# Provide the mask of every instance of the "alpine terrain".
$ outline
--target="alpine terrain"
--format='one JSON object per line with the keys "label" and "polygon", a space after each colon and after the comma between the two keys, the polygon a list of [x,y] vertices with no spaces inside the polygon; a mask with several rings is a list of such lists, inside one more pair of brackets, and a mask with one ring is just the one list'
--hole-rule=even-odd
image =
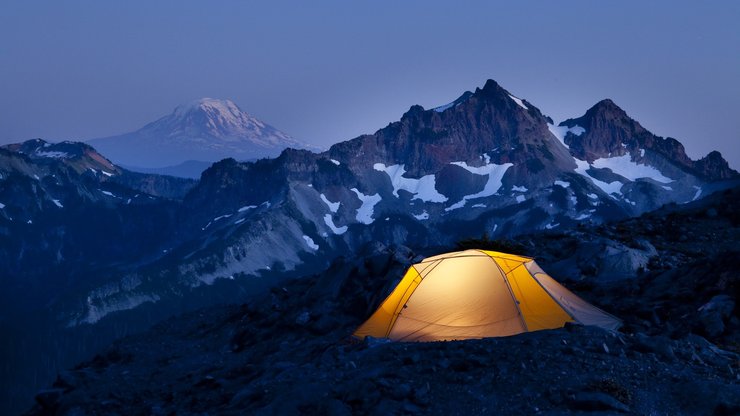
{"label": "alpine terrain", "polygon": [[[0,148],[0,244],[0,277],[4,301],[16,319],[3,318],[3,351],[9,362],[2,369],[2,382],[16,406],[27,407],[34,392],[52,381],[58,371],[86,358],[115,338],[146,328],[168,316],[215,304],[242,302],[272,302],[268,309],[294,321],[295,308],[331,307],[331,299],[316,293],[316,305],[279,303],[286,292],[269,290],[282,280],[310,276],[341,291],[337,268],[365,268],[363,280],[387,275],[389,269],[358,265],[374,244],[405,248],[409,253],[436,254],[468,238],[509,239],[528,234],[542,242],[583,229],[598,230],[601,224],[627,220],[664,207],[690,207],[706,196],[740,186],[740,177],[716,151],[692,161],[679,141],[652,134],[609,99],[599,102],[579,117],[556,123],[531,103],[490,80],[481,88],[465,93],[451,103],[427,110],[417,105],[379,131],[336,144],[322,153],[290,147],[276,157],[247,162],[237,161],[301,144],[245,114],[229,101],[199,100],[131,134],[89,142],[101,153],[86,144],[68,142],[52,144],[36,140]],[[555,260],[549,262],[557,279],[598,277],[605,281],[620,281],[673,263],[656,263],[656,242],[621,238],[594,231],[578,245],[526,251],[533,256],[564,254],[584,272],[572,277]],[[222,159],[205,170],[198,181],[128,171],[117,164],[157,167],[203,158]],[[373,294],[346,322],[322,321],[323,331],[345,331],[387,295],[375,286]],[[243,398],[268,407],[276,396],[257,391]],[[237,343],[251,345],[253,328],[246,326]],[[229,312],[238,321],[253,319],[252,311]],[[311,292],[300,279],[287,293]],[[258,377],[262,369],[242,362],[244,371]],[[53,400],[41,399],[44,409],[57,407],[58,390]],[[628,347],[614,349],[611,337],[603,342],[610,351],[630,351]],[[275,322],[258,314],[267,327]],[[219,387],[206,378],[203,385]],[[206,411],[195,406],[187,412]]]}

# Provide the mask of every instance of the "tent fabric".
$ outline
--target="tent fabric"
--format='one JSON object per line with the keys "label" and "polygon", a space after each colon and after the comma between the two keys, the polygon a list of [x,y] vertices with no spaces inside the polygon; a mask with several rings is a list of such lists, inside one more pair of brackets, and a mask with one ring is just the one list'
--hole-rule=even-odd
{"label": "tent fabric", "polygon": [[439,341],[514,335],[525,332],[562,327],[567,321],[614,330],[621,326],[621,321],[584,301],[551,278],[531,258],[487,250],[466,250],[431,257],[411,266],[396,287],[370,318],[355,331],[354,336],[362,338],[366,336],[386,337],[396,341]]}

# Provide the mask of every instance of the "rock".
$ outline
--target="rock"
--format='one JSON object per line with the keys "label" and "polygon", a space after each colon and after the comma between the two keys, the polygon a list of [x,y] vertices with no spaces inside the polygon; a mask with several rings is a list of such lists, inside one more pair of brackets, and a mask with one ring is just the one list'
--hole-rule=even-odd
{"label": "rock", "polygon": [[368,347],[377,347],[375,346],[391,343],[391,340],[388,338],[378,338],[370,336],[366,336],[363,341],[364,345]]}
{"label": "rock", "polygon": [[740,408],[740,385],[726,384],[714,381],[694,380],[677,386],[675,393],[675,398],[676,402],[686,414],[737,415]]}
{"label": "rock", "polygon": [[623,412],[629,412],[630,410],[628,406],[620,402],[611,396],[607,394],[599,392],[578,392],[573,398],[571,404],[571,408],[576,410],[591,411],[596,411],[615,410]]}
{"label": "rock", "polygon": [[303,326],[308,323],[311,317],[310,313],[307,311],[303,311],[296,317],[295,322],[298,325]]}
{"label": "rock", "polygon": [[672,362],[676,360],[675,354],[669,338],[662,336],[648,336],[642,333],[637,333],[634,338],[634,349],[641,352],[651,352],[663,358],[665,361]]}
{"label": "rock", "polygon": [[66,392],[74,389],[77,383],[77,379],[72,371],[65,370],[60,372],[57,376],[57,378],[53,384],[53,387],[62,389]]}
{"label": "rock", "polygon": [[392,384],[393,385],[388,386],[388,392],[393,399],[401,401],[410,397],[412,392],[412,388],[410,384],[397,382]]}
{"label": "rock", "polygon": [[325,404],[323,410],[325,410],[327,416],[350,416],[352,413],[351,409],[344,403],[336,399],[329,399]]}
{"label": "rock", "polygon": [[404,402],[402,408],[405,413],[409,413],[414,414],[422,412],[422,408],[413,403],[409,402]]}
{"label": "rock", "polygon": [[699,319],[701,323],[703,332],[710,337],[714,338],[722,334],[725,330],[725,325],[724,321],[730,317],[735,307],[735,301],[728,295],[716,295],[708,302],[698,309],[699,315]]}
{"label": "rock", "polygon": [[59,403],[64,392],[64,389],[58,388],[54,388],[50,389],[42,390],[37,393],[35,398],[36,402],[44,409],[50,410],[58,407]]}
{"label": "rock", "polygon": [[327,334],[339,326],[338,320],[331,315],[326,314],[322,316],[310,325],[310,330],[314,333],[318,335],[323,335]]}

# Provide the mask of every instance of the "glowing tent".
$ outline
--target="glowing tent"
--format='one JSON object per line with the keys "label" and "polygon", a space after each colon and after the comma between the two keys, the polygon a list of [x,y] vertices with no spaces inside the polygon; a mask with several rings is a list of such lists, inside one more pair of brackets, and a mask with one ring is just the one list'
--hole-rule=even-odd
{"label": "glowing tent", "polygon": [[621,326],[621,321],[586,302],[562,286],[544,272],[531,258],[485,250],[467,250],[430,257],[410,267],[400,282],[372,316],[355,331],[354,336],[362,338],[366,336],[385,337],[398,341],[431,341],[506,336],[532,331],[563,327],[567,321],[614,330]]}

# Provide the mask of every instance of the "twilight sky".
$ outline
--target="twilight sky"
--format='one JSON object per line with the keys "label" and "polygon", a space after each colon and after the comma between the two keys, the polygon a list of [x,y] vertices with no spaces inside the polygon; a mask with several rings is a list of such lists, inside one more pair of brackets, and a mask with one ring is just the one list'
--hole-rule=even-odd
{"label": "twilight sky", "polygon": [[429,108],[446,103],[492,78],[516,95],[527,99],[556,121],[581,115],[598,100],[609,97],[655,134],[679,138],[693,159],[717,148],[736,170],[740,163],[740,1],[688,2],[604,2],[582,1],[561,2],[419,1],[188,1],[4,1],[0,6],[0,144],[40,137],[48,139],[89,139],[132,131],[170,112],[177,105],[200,97],[231,98],[245,111],[300,139],[323,147],[378,129],[399,118],[413,103]]}

